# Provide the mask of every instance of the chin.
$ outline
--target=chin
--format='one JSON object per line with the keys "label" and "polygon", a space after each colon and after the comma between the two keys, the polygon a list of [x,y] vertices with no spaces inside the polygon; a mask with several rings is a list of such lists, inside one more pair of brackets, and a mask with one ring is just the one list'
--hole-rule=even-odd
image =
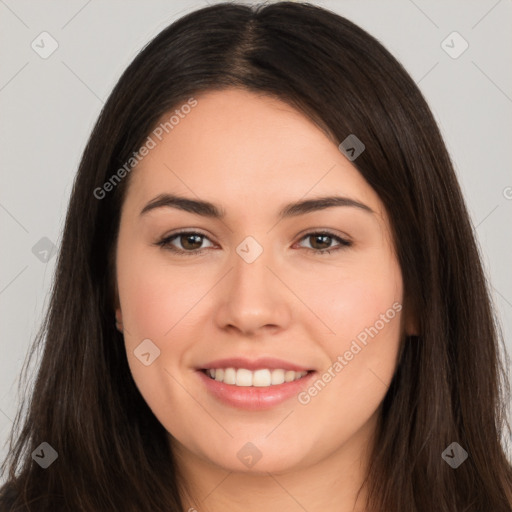
{"label": "chin", "polygon": [[266,447],[257,448],[253,443],[247,442],[240,447],[227,448],[216,454],[209,453],[202,455],[211,463],[227,471],[247,474],[268,476],[268,473],[276,474],[283,473],[298,469],[303,465],[307,454],[295,453],[283,453],[283,451],[274,447]]}

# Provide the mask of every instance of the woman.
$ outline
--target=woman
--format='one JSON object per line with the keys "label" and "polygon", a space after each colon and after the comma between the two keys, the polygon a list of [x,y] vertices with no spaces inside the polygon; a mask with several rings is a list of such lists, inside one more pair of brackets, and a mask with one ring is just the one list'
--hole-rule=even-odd
{"label": "woman", "polygon": [[469,218],[447,151],[425,100],[405,70],[376,40],[346,19],[312,5],[285,2],[256,8],[222,3],[190,13],[160,33],[130,64],[107,101],[83,155],[70,202],[49,313],[40,340],[45,349],[26,418],[16,417],[20,432],[12,437],[1,510],[167,511],[272,510],[395,511],[511,511],[512,469],[500,441],[510,430],[503,405],[509,398],[488,292]]}

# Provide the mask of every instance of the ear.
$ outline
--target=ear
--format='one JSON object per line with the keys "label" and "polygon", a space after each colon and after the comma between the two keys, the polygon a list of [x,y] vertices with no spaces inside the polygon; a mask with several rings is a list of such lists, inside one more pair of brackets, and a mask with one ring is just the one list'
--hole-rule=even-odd
{"label": "ear", "polygon": [[122,312],[121,311],[120,307],[117,307],[115,312],[116,326],[119,332],[123,332]]}
{"label": "ear", "polygon": [[112,299],[114,304],[115,314],[116,327],[119,332],[123,332],[123,324],[122,313],[120,305],[119,294],[118,286],[116,277],[112,281],[113,295]]}
{"label": "ear", "polygon": [[406,336],[419,336],[420,334],[419,323],[419,319],[416,308],[411,304],[404,312],[404,327]]}
{"label": "ear", "polygon": [[412,321],[408,321],[408,319],[406,319],[405,330],[407,336],[413,336],[418,337],[419,335],[419,330],[416,322]]}

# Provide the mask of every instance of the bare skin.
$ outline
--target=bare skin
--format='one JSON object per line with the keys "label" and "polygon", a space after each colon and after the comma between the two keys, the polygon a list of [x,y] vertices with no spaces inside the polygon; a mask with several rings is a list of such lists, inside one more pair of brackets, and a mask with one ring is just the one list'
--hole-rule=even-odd
{"label": "bare skin", "polygon": [[[380,199],[327,134],[300,113],[278,100],[234,88],[197,95],[197,104],[150,152],[133,172],[122,211],[116,258],[119,305],[116,314],[123,331],[130,368],[141,394],[169,434],[169,441],[192,496],[184,498],[186,505],[200,511],[363,512],[365,487],[355,500],[364,478],[380,407],[395,370],[401,337],[414,332],[414,322],[401,312],[403,281],[391,239],[389,221]],[[239,356],[253,360],[267,355],[307,367],[329,381],[317,392],[307,390],[268,409],[247,411],[222,402],[207,390],[197,368],[215,359]],[[225,210],[224,218],[212,218],[166,206],[140,213],[149,202],[164,193],[210,202]],[[343,196],[367,206],[334,206],[280,219],[277,214],[286,204],[326,196]],[[161,352],[147,367],[133,354],[143,339],[150,339]],[[263,250],[250,264],[236,250],[250,235]],[[247,443],[252,443],[262,457],[250,468],[237,455]],[[200,236],[190,242],[187,236],[177,236],[164,247],[156,243],[182,229]],[[311,235],[329,231],[327,238]]]}

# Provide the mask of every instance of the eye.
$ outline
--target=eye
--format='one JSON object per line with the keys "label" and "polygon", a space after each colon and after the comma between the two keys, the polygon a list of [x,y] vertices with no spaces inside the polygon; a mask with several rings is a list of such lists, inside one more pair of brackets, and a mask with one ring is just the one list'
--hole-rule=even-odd
{"label": "eye", "polygon": [[[313,245],[311,248],[305,247],[308,251],[312,251],[317,254],[322,255],[331,253],[352,245],[352,242],[327,231],[320,232],[311,232],[306,234],[301,240],[311,240]],[[338,241],[339,245],[334,247],[324,247],[326,246],[330,246],[333,240]]]}
{"label": "eye", "polygon": [[[163,238],[163,239],[156,243],[156,245],[167,249],[173,252],[185,255],[196,255],[203,252],[205,248],[198,248],[201,246],[203,239],[207,239],[206,235],[198,232],[188,231],[182,231]],[[181,248],[177,247],[172,244],[176,240],[181,244]]]}
{"label": "eye", "polygon": [[[196,255],[204,252],[206,248],[200,248],[204,240],[209,240],[207,236],[199,232],[191,231],[182,231],[167,236],[154,244],[158,246],[180,255]],[[327,231],[321,231],[319,232],[310,232],[303,236],[300,240],[311,240],[313,245],[310,247],[302,247],[316,254],[329,254],[335,251],[351,246],[352,242]],[[339,246],[329,247],[333,241],[337,241]],[[173,243],[177,240],[181,247],[176,247]]]}

